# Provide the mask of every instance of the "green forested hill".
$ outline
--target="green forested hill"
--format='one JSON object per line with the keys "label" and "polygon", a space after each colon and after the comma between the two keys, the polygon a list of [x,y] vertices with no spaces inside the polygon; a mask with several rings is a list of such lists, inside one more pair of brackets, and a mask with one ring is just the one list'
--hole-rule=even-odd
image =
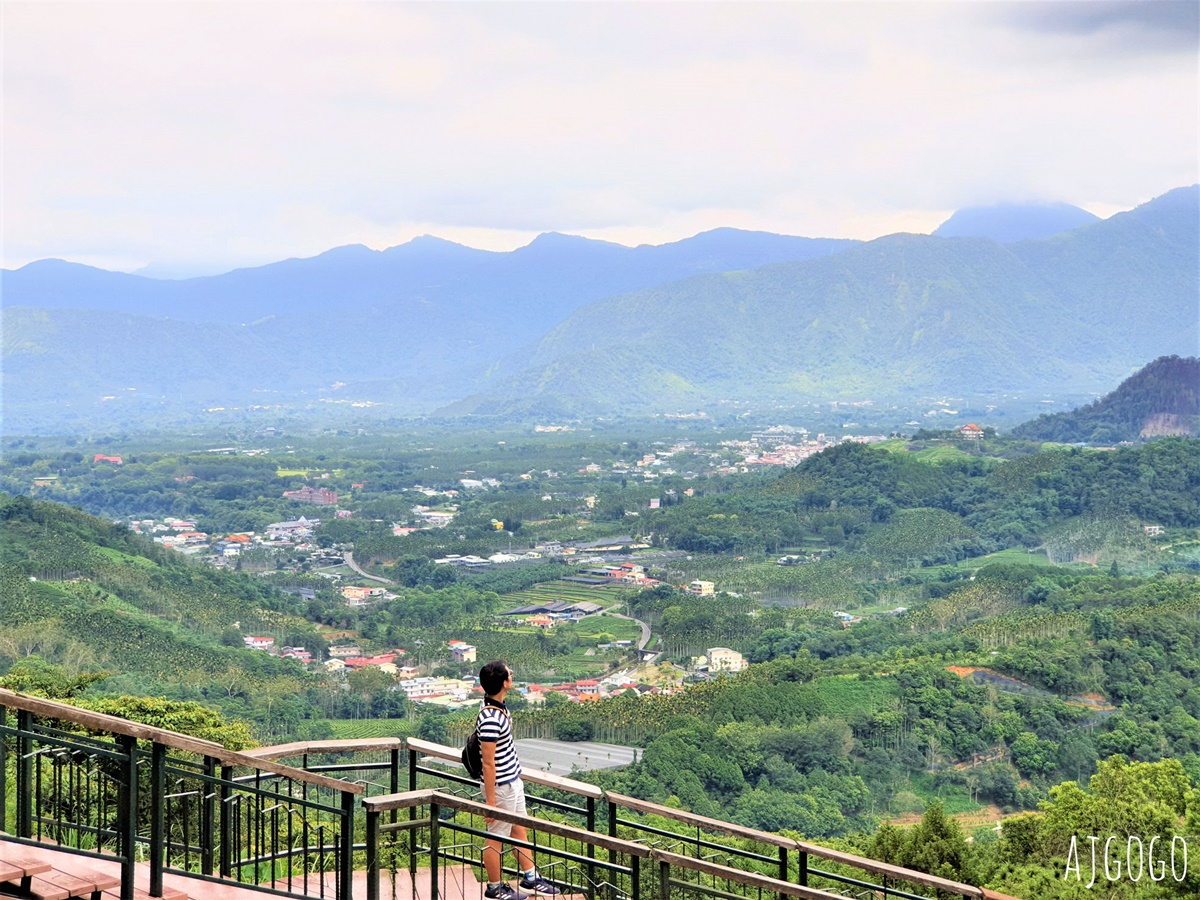
{"label": "green forested hill", "polygon": [[1043,441],[1109,443],[1170,434],[1200,434],[1200,358],[1171,356],[1157,359],[1121,383],[1117,389],[1086,407],[1068,412],[1042,416],[1013,428],[1013,435],[1018,438]]}
{"label": "green forested hill", "polygon": [[208,568],[199,567],[129,531],[66,506],[0,494],[0,618],[4,623],[4,655],[11,659],[35,652],[73,660],[76,667],[105,670],[117,674],[149,676],[150,682],[175,680],[191,672],[212,679],[234,669],[267,677],[300,674],[296,663],[222,644],[220,637],[237,621],[245,633],[307,630],[306,623],[296,615],[295,599],[265,584]]}
{"label": "green forested hill", "polygon": [[966,544],[976,553],[1016,546],[1036,546],[1061,539],[1066,528],[1099,528],[1102,523],[1130,523],[1145,522],[1171,527],[1200,528],[1200,440],[1168,438],[1142,446],[1106,451],[1074,449],[1049,450],[1005,460],[970,457],[934,464],[911,452],[896,452],[849,441],[812,457],[760,490],[700,498],[659,511],[650,521],[657,536],[669,545],[692,551],[773,549],[776,544],[802,543],[804,533],[829,529],[852,550],[860,545],[878,562],[898,557],[933,557]]}

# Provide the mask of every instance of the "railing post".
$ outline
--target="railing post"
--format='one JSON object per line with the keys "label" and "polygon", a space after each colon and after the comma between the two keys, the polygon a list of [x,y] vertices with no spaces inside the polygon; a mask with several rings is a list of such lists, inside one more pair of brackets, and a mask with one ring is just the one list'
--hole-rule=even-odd
{"label": "railing post", "polygon": [[634,855],[631,858],[631,876],[632,882],[630,896],[630,900],[640,900],[640,856]]}
{"label": "railing post", "polygon": [[430,836],[430,900],[438,900],[439,896],[438,881],[438,860],[440,833],[440,814],[439,807],[436,801],[431,801],[430,806],[431,831]]}
{"label": "railing post", "polygon": [[166,746],[154,741],[151,752],[150,799],[150,833],[149,837],[150,855],[149,892],[153,897],[161,897],[163,893],[163,870],[165,862],[165,842],[164,838],[165,814],[165,774]]}
{"label": "railing post", "polygon": [[[608,835],[613,838],[617,837],[617,806],[614,801],[608,800]],[[608,861],[610,865],[615,864],[616,858],[616,853],[611,847],[608,851]],[[615,886],[610,888],[609,895],[615,900],[616,891]],[[615,884],[615,878],[609,878],[610,884]]]}
{"label": "railing post", "polygon": [[126,756],[124,768],[118,791],[117,829],[121,860],[121,879],[120,900],[134,900],[138,794],[137,747],[136,738],[118,735],[118,743]]}
{"label": "railing post", "polygon": [[[416,828],[410,824],[408,837],[409,841],[409,865],[410,883],[415,883],[417,867],[417,835]],[[417,752],[409,748],[409,791],[415,791],[417,787]],[[417,810],[415,806],[409,806],[409,819],[410,823],[415,821],[417,817]]]}
{"label": "railing post", "polygon": [[[788,881],[788,853],[786,847],[779,847],[779,879],[783,881]],[[780,892],[778,900],[786,900],[786,895]]]}
{"label": "railing post", "polygon": [[808,887],[808,852],[802,850],[799,855],[798,868],[798,883],[802,886]]}
{"label": "railing post", "polygon": [[354,811],[355,795],[349,791],[341,791],[342,804],[341,861],[338,873],[340,900],[351,900],[353,892],[353,876],[354,868],[353,863],[354,841]]}
{"label": "railing post", "polygon": [[[393,748],[390,752],[390,781],[389,783],[390,793],[395,794],[400,792],[400,766],[401,752],[399,748]],[[392,824],[396,824],[398,817],[398,810],[392,809],[389,819]]]}
{"label": "railing post", "polygon": [[[586,826],[589,833],[595,833],[596,825],[596,799],[590,796],[586,800]],[[595,871],[594,865],[589,864],[587,868],[588,887],[587,894],[589,900],[594,897]],[[595,846],[589,842],[586,851],[587,856],[590,860],[595,858]]]}
{"label": "railing post", "polygon": [[365,839],[366,847],[367,900],[379,900],[380,863],[379,840],[379,812],[368,808],[366,815]]}
{"label": "railing post", "polygon": [[670,876],[670,867],[668,863],[664,861],[660,861],[659,877],[660,881],[659,886],[659,900],[670,900],[669,882]]}
{"label": "railing post", "polygon": [[32,836],[33,804],[33,786],[32,713],[26,710],[19,710],[17,715],[18,721],[18,733],[16,743],[16,836],[27,839]]}
{"label": "railing post", "polygon": [[203,770],[205,779],[202,783],[202,798],[200,808],[201,873],[205,875],[212,875],[214,863],[214,848],[216,841],[216,810],[217,786],[209,779],[215,779],[217,764],[216,758],[204,757]]}
{"label": "railing post", "polygon": [[233,766],[223,765],[221,769],[218,798],[220,840],[219,859],[219,875],[223,878],[232,878],[232,826],[234,813],[232,809],[233,797],[232,788]]}
{"label": "railing post", "polygon": [[[7,804],[7,739],[0,733],[0,831],[7,831]],[[8,710],[6,706],[0,705],[0,730],[7,726],[7,716]]]}

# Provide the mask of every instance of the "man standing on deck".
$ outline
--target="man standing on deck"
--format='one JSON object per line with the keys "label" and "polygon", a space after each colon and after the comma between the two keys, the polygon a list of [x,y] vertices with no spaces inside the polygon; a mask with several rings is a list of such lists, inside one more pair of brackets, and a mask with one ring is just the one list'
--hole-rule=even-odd
{"label": "man standing on deck", "polygon": [[[522,815],[526,813],[524,788],[512,730],[511,717],[504,700],[513,682],[512,670],[502,660],[495,660],[483,666],[479,674],[480,685],[485,693],[485,700],[477,722],[483,769],[482,786],[485,803],[495,808]],[[528,896],[521,890],[540,895],[559,895],[559,889],[539,875],[528,849],[524,847],[513,847],[522,875],[518,891],[502,880],[502,837],[524,842],[528,839],[525,827],[485,817],[486,830],[495,837],[489,839],[482,855],[489,883],[484,893],[484,897],[502,900],[524,900]]]}

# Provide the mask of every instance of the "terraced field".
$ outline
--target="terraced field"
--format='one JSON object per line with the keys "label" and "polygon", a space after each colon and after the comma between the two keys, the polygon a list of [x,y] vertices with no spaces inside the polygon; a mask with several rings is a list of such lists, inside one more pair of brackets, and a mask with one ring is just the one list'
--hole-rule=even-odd
{"label": "terraced field", "polygon": [[536,604],[559,600],[571,603],[582,602],[596,603],[607,609],[618,603],[621,595],[629,586],[610,585],[590,586],[563,581],[555,581],[536,585],[524,590],[504,595],[504,600],[510,602],[515,606]]}

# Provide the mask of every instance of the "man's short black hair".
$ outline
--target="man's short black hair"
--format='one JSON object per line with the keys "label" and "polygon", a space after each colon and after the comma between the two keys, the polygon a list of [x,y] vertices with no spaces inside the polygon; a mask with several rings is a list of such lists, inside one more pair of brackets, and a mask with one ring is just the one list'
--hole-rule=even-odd
{"label": "man's short black hair", "polygon": [[501,691],[509,676],[509,668],[503,660],[494,660],[484,665],[480,670],[479,675],[480,684],[486,695],[493,696]]}

